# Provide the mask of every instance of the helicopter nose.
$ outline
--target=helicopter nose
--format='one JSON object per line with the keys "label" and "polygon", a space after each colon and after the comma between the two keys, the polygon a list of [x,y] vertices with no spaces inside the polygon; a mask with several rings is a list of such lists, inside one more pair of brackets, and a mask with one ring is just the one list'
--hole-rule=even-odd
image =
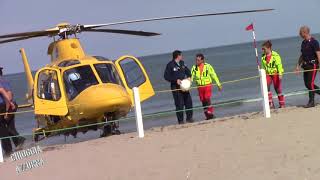
{"label": "helicopter nose", "polygon": [[100,84],[98,85],[92,86],[82,92],[77,98],[81,103],[82,108],[85,115],[90,115],[94,116],[94,114],[100,115],[106,112],[127,112],[131,109],[132,103],[128,93],[126,92],[124,88],[118,85],[112,84]]}

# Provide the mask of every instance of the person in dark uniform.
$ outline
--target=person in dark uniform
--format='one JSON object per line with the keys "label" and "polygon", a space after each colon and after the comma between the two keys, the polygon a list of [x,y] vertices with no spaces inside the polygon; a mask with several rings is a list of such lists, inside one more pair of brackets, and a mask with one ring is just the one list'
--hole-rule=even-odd
{"label": "person in dark uniform", "polygon": [[[4,117],[5,119],[5,121],[4,121],[10,136],[18,136],[19,134],[16,129],[15,124],[15,117],[14,112],[16,112],[18,107],[18,106],[14,100],[14,96],[9,82],[3,77],[3,69],[4,68],[0,67],[0,87],[4,89],[6,92],[8,96],[9,100],[11,104],[9,108],[6,112],[10,112]],[[20,149],[24,143],[25,139],[24,137],[13,137],[12,140],[16,148]]]}
{"label": "person in dark uniform", "polygon": [[315,85],[314,81],[319,67],[320,52],[319,43],[315,38],[310,35],[310,28],[306,26],[302,26],[300,29],[300,35],[304,40],[302,41],[301,48],[301,55],[298,61],[298,63],[296,67],[296,73],[297,71],[298,73],[300,65],[305,71],[303,74],[304,80],[305,85],[309,91],[309,101],[307,105],[304,107],[308,108],[313,107],[315,106],[314,99],[315,93],[319,94],[320,96],[320,91],[319,87]]}
{"label": "person in dark uniform", "polygon": [[1,82],[0,85],[0,138],[4,138],[5,138],[5,139],[1,139],[1,144],[4,151],[4,156],[9,156],[12,152],[12,148],[10,139],[5,137],[11,136],[8,129],[7,126],[8,115],[6,115],[10,108],[15,108],[15,106],[10,100],[10,96],[5,89],[1,86]]}
{"label": "person in dark uniform", "polygon": [[184,63],[182,55],[182,52],[178,50],[175,50],[172,55],[173,57],[172,61],[170,61],[167,65],[164,74],[165,81],[166,80],[171,83],[171,88],[176,108],[176,114],[178,121],[179,125],[184,123],[184,111],[183,113],[184,108],[189,110],[186,110],[186,121],[189,122],[193,122],[192,115],[193,117],[192,103],[192,99],[189,91],[185,91],[179,90],[180,88],[181,81],[186,78],[191,79],[191,73],[187,66]]}
{"label": "person in dark uniform", "polygon": [[11,136],[10,135],[7,128],[6,123],[5,115],[3,115],[7,110],[5,109],[8,109],[5,102],[3,94],[5,94],[5,90],[2,88],[0,88],[0,123],[0,138],[6,138],[4,139],[1,139],[1,142],[2,148],[4,152],[4,156],[10,156],[10,155],[12,152],[12,148],[10,139],[5,137]]}

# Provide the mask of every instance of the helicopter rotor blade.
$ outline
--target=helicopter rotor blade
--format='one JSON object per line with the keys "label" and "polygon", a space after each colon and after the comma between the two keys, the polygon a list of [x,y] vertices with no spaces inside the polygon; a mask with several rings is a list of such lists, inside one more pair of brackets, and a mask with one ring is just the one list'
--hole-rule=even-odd
{"label": "helicopter rotor blade", "polygon": [[3,40],[0,41],[0,44],[11,42],[23,40],[31,38],[39,37],[44,36],[48,36],[46,35],[37,34],[37,35],[24,36],[12,38],[7,39]]}
{"label": "helicopter rotor blade", "polygon": [[125,34],[130,35],[143,36],[147,36],[147,37],[160,35],[159,33],[151,32],[139,31],[129,30],[113,29],[86,29],[82,31],[89,32],[101,32],[110,33]]}
{"label": "helicopter rotor blade", "polygon": [[38,31],[34,31],[18,33],[8,34],[4,35],[0,35],[0,40],[1,38],[0,44],[10,42],[28,39],[31,38],[43,36],[53,36],[62,34],[67,35],[79,33],[82,31],[93,32],[103,32],[112,33],[125,34],[141,36],[155,36],[160,34],[152,32],[136,31],[127,30],[113,29],[94,29],[96,28],[115,25],[135,23],[141,22],[154,21],[164,20],[177,19],[197,17],[220,15],[236,14],[247,13],[261,12],[275,10],[273,9],[255,9],[257,10],[235,11],[215,13],[210,13],[198,14],[178,16],[173,16],[154,18],[135,20],[118,22],[103,24],[81,25],[82,24],[73,25],[67,24],[63,24],[57,27],[45,30]]}
{"label": "helicopter rotor blade", "polygon": [[237,11],[226,12],[216,13],[195,14],[191,15],[176,16],[162,17],[157,18],[143,19],[127,21],[118,22],[102,24],[83,25],[83,30],[85,29],[89,29],[102,27],[114,25],[126,24],[142,22],[153,21],[165,20],[174,19],[190,18],[195,17],[209,16],[222,15],[235,14],[248,13],[261,12],[275,10],[273,9],[257,9],[255,10]]}
{"label": "helicopter rotor blade", "polygon": [[53,35],[59,32],[59,29],[57,28],[53,28],[51,29],[39,31],[34,31],[18,33],[8,34],[4,35],[0,35],[0,38],[10,38],[19,37],[34,36],[38,37],[39,36],[46,36]]}

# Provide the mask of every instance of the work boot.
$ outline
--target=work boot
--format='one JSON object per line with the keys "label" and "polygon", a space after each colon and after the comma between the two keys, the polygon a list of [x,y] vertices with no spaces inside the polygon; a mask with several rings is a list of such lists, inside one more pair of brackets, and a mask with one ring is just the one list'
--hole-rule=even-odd
{"label": "work boot", "polygon": [[279,104],[279,108],[285,108],[285,99],[283,95],[278,95]]}
{"label": "work boot", "polygon": [[269,105],[270,109],[275,109],[274,103],[273,102],[269,102]]}
{"label": "work boot", "polygon": [[273,100],[272,93],[270,90],[268,93],[268,97],[270,109],[274,109],[275,108]]}
{"label": "work boot", "polygon": [[184,124],[184,121],[178,121],[178,124]]}
{"label": "work boot", "polygon": [[303,107],[308,108],[310,108],[315,106],[314,100],[314,96],[315,96],[314,92],[310,91],[309,92],[309,101],[307,105]]}
{"label": "work boot", "polygon": [[308,108],[315,107],[315,105],[314,100],[309,100],[308,104],[305,106],[304,107],[304,108]]}
{"label": "work boot", "polygon": [[217,117],[213,114],[208,114],[210,113],[206,114],[206,120],[215,119]]}
{"label": "work boot", "polygon": [[10,151],[12,152],[4,152],[3,156],[4,158],[8,158],[12,156],[10,155],[14,152]]}
{"label": "work boot", "polygon": [[19,138],[19,142],[16,146],[16,149],[19,150],[21,150],[23,147],[24,143],[26,139],[27,138],[21,137]]}
{"label": "work boot", "polygon": [[189,123],[193,123],[195,121],[192,119],[187,119],[186,122]]}

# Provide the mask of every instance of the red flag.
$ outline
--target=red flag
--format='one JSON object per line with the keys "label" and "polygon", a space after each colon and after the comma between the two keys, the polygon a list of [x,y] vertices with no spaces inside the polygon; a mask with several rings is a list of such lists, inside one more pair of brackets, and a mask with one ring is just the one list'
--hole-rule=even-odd
{"label": "red flag", "polygon": [[253,26],[253,24],[251,24],[246,27],[246,31],[249,31],[254,29]]}

